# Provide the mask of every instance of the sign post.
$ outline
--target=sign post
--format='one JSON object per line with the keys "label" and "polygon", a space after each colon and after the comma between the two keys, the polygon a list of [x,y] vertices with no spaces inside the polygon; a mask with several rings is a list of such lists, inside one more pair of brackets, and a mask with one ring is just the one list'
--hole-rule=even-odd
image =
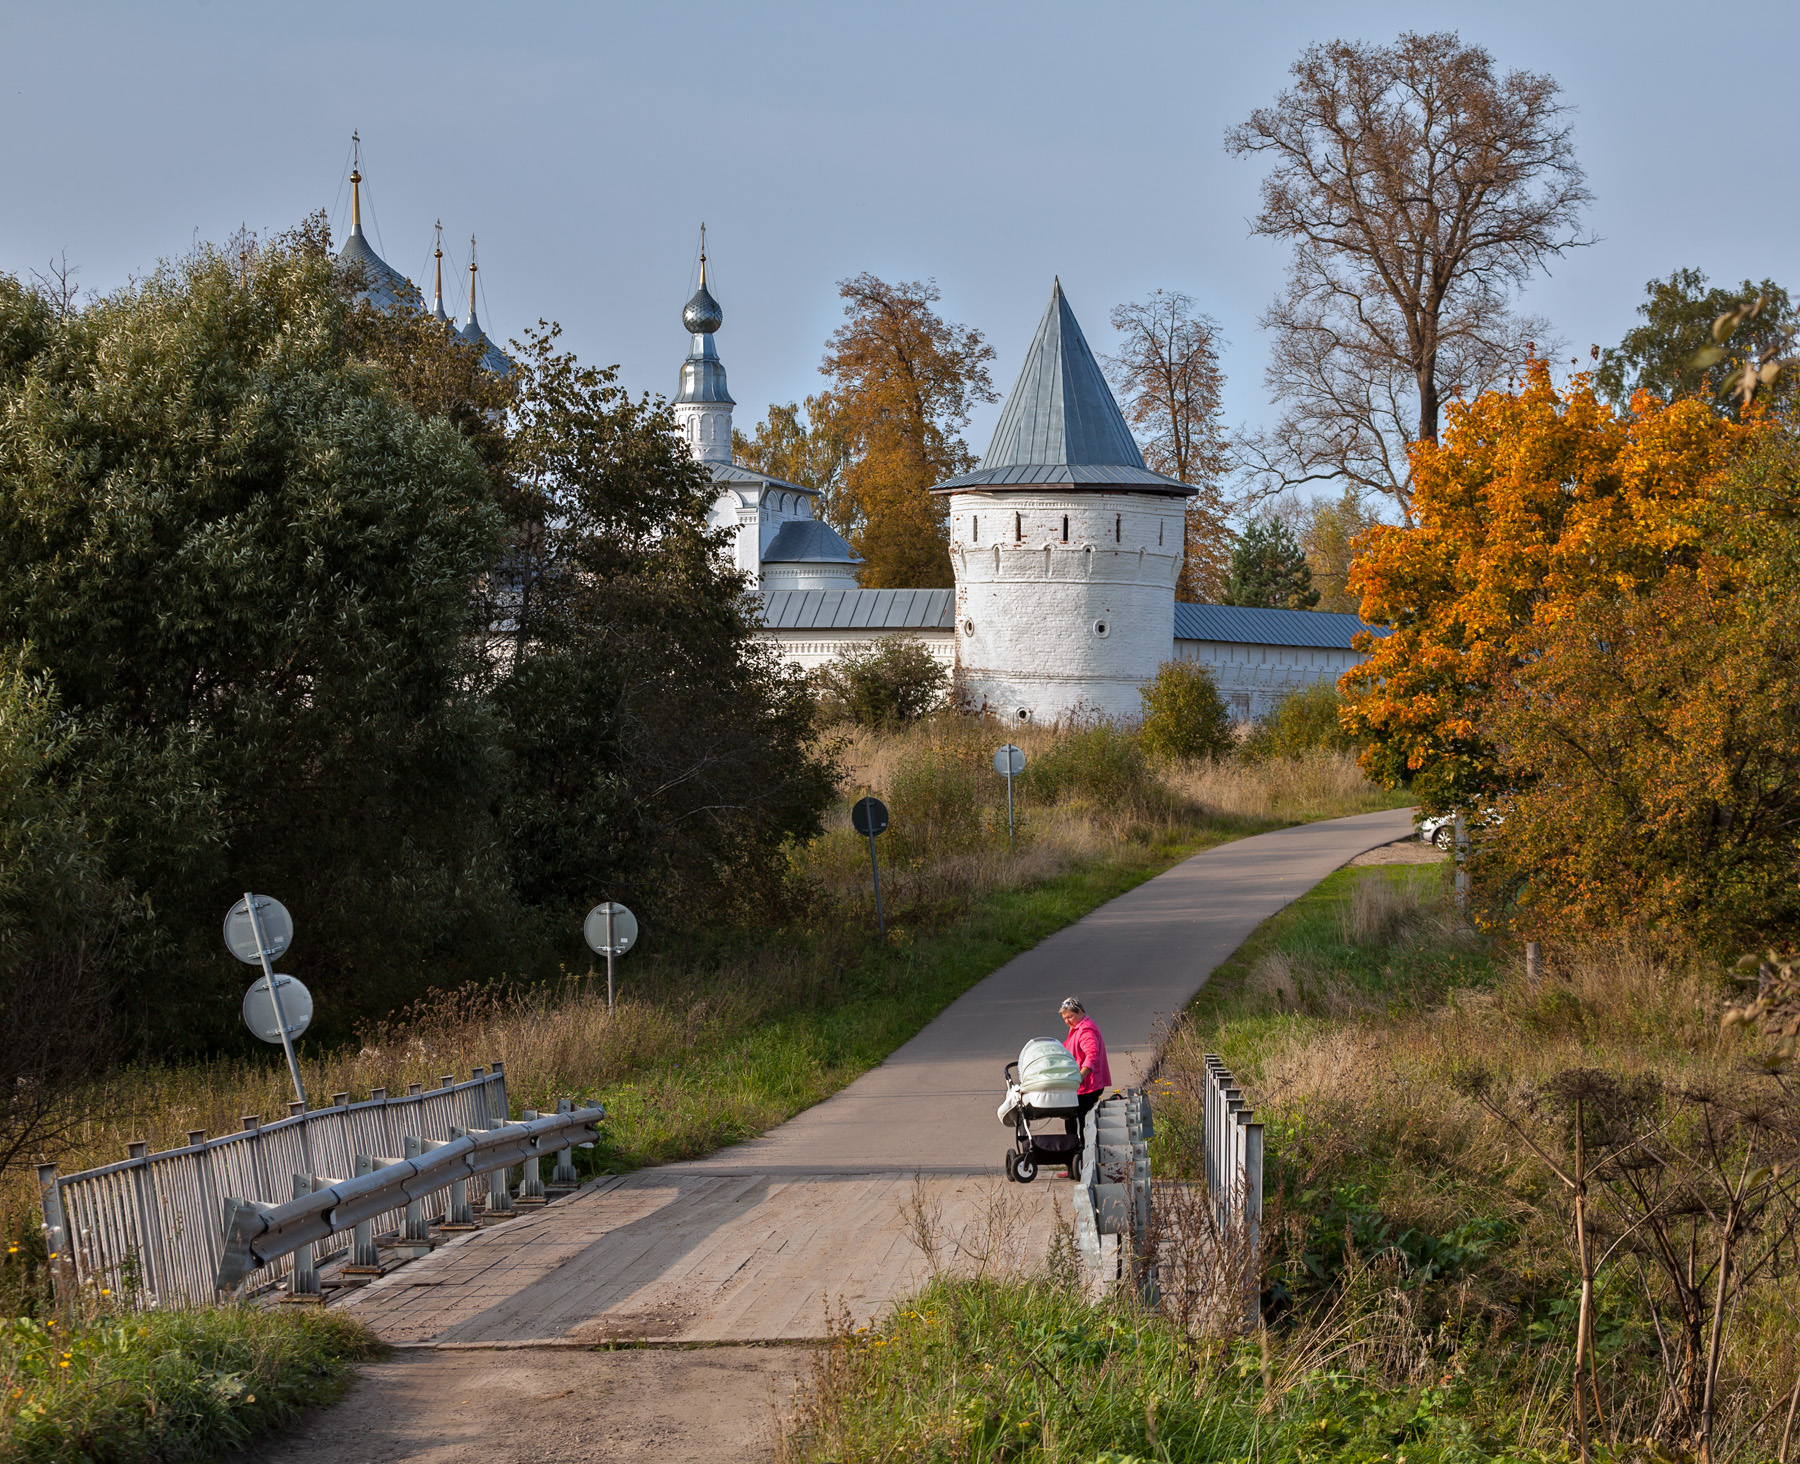
{"label": "sign post", "polygon": [[621,904],[605,901],[595,906],[584,920],[584,937],[591,950],[606,956],[608,1010],[613,1010],[615,997],[614,959],[632,948],[638,938],[639,928],[633,913]]}
{"label": "sign post", "polygon": [[879,868],[875,838],[888,827],[889,815],[886,806],[875,797],[864,797],[852,808],[851,819],[853,830],[868,837],[879,931],[886,933],[879,879]]}
{"label": "sign post", "polygon": [[[312,1000],[305,986],[293,978],[275,973],[270,959],[285,954],[293,939],[293,923],[289,913],[279,901],[248,892],[227,911],[223,933],[228,950],[246,964],[259,965],[264,976],[246,994],[243,1011],[246,1023],[261,1040],[281,1042],[302,1117],[300,1134],[303,1160],[309,1175],[317,1172],[310,1151],[310,1122],[306,1119],[307,1099],[294,1046],[294,1038],[302,1034],[312,1018]],[[262,997],[266,994],[270,1010],[262,1011]]]}
{"label": "sign post", "polygon": [[993,761],[996,771],[1006,779],[1009,835],[1009,851],[1014,847],[1015,835],[1013,779],[1024,771],[1026,759],[1022,749],[1009,743],[996,750]]}

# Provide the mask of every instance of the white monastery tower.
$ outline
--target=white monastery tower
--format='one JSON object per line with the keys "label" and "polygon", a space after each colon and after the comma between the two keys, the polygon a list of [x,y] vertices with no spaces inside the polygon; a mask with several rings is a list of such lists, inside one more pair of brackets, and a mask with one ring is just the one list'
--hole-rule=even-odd
{"label": "white monastery tower", "polygon": [[932,491],[949,497],[951,551],[955,581],[955,635],[963,694],[968,704],[1011,720],[1054,721],[1094,714],[1130,721],[1141,715],[1138,690],[1174,652],[1174,591],[1183,556],[1186,500],[1197,490],[1148,470],[1058,282],[979,470],[939,485]]}
{"label": "white monastery tower", "polygon": [[712,527],[733,530],[732,562],[763,591],[855,589],[859,557],[831,526],[815,517],[814,507],[820,491],[734,464],[732,453],[732,400],[713,338],[723,323],[723,311],[706,284],[705,230],[702,225],[699,285],[681,315],[692,342],[671,408],[694,459],[708,467],[719,495],[708,518]]}

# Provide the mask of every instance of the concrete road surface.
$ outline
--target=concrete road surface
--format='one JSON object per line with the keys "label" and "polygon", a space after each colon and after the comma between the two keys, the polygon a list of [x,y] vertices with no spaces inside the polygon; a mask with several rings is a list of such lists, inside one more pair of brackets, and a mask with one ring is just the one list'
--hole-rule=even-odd
{"label": "concrete road surface", "polygon": [[[826,1312],[871,1322],[917,1286],[926,1271],[914,1240],[922,1215],[951,1250],[1014,1266],[1041,1262],[1063,1201],[1050,1174],[1028,1187],[999,1180],[1008,1131],[996,1120],[1004,1066],[1030,1037],[1063,1035],[1056,1009],[1063,996],[1079,994],[1107,1038],[1114,1082],[1130,1085],[1149,1067],[1158,1032],[1257,925],[1349,860],[1410,833],[1411,810],[1394,810],[1281,830],[1209,849],[1116,899],[1019,956],[966,993],[877,1069],[765,1136],[700,1160],[607,1179],[538,1212],[453,1241],[341,1302],[399,1347],[427,1350],[390,1365],[395,1387],[365,1387],[268,1457],[331,1464],[376,1457],[419,1464],[444,1456],[415,1441],[435,1436],[431,1419],[479,1349],[506,1348],[509,1367],[587,1374],[565,1348],[614,1342],[769,1343],[821,1336]],[[719,1435],[717,1452],[689,1445],[663,1456],[695,1460],[755,1457],[761,1415]],[[791,1348],[741,1353],[736,1391],[788,1355]],[[476,1418],[442,1414],[460,1449],[486,1438]],[[345,1440],[371,1440],[355,1423],[363,1413],[394,1452],[358,1453]],[[515,1456],[601,1460],[629,1436],[614,1430],[594,1451]],[[579,1388],[567,1405],[573,1413],[602,1407]],[[630,1354],[637,1359],[698,1356],[657,1351]],[[509,1459],[482,1444],[471,1456]]]}

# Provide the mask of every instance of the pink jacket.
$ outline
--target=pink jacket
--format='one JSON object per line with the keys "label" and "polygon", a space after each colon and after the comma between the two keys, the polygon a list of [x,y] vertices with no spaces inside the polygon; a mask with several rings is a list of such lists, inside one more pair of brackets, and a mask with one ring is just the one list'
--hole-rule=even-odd
{"label": "pink jacket", "polygon": [[1078,1066],[1093,1070],[1082,1081],[1078,1093],[1085,1094],[1112,1086],[1105,1045],[1101,1033],[1092,1019],[1084,1016],[1070,1031],[1063,1044],[1076,1061]]}

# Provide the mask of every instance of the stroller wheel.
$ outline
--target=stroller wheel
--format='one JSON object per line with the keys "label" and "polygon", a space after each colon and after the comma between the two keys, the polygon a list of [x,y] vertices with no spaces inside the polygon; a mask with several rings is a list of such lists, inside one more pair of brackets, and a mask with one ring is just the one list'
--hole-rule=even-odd
{"label": "stroller wheel", "polygon": [[1008,1181],[1016,1180],[1015,1169],[1015,1163],[1018,1156],[1014,1151],[1009,1149],[1004,1155],[1003,1161],[1004,1171]]}
{"label": "stroller wheel", "polygon": [[1034,1158],[1027,1155],[1018,1155],[1015,1160],[1013,1167],[1013,1178],[1020,1183],[1031,1183],[1038,1174],[1038,1167]]}

